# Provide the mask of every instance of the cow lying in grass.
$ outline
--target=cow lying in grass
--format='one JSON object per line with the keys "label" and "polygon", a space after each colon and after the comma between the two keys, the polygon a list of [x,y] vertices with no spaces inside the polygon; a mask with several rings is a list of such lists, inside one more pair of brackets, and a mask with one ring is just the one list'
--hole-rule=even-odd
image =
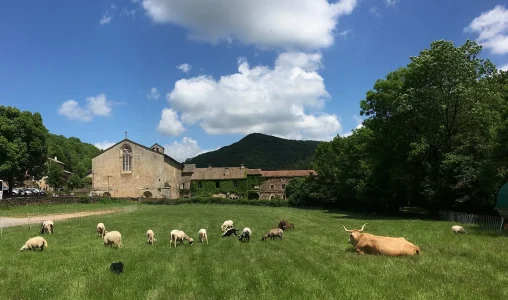
{"label": "cow lying in grass", "polygon": [[347,230],[343,224],[345,231],[350,233],[349,241],[356,249],[359,254],[365,254],[363,253],[394,256],[411,255],[420,255],[420,248],[408,241],[404,238],[400,237],[397,238],[393,237],[378,236],[367,233],[362,233],[366,224],[364,224],[361,229]]}

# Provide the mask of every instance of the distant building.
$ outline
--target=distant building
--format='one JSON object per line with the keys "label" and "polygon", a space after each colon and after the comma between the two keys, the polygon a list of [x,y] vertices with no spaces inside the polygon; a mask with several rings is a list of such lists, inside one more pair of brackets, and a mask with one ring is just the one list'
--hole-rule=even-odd
{"label": "distant building", "polygon": [[[39,180],[35,180],[29,176],[26,176],[26,178],[24,182],[25,187],[32,187],[39,188],[46,191],[53,191],[53,188],[48,185],[47,182],[47,177],[49,176],[44,176]],[[67,170],[65,170],[65,163],[59,161],[57,157],[55,156],[54,158],[48,157],[48,163],[52,163],[57,165],[61,168],[62,172],[63,179],[66,181],[73,173]]]}
{"label": "distant building", "polygon": [[170,198],[172,199],[179,198],[182,165],[180,163],[164,153],[164,149],[161,145],[155,144],[149,148],[134,142],[126,138],[107,149],[92,159],[92,190],[97,194],[115,197],[125,197]]}
{"label": "distant building", "polygon": [[277,197],[284,199],[286,186],[291,178],[316,175],[315,170],[300,170],[266,171],[259,169],[249,169],[242,165],[235,167],[217,167],[197,168],[195,164],[181,164],[163,152],[166,150],[157,143],[148,148],[126,138],[107,149],[92,159],[92,190],[95,194],[116,197],[131,197],[162,198],[219,197],[234,199],[242,198],[271,200]]}
{"label": "distant building", "polygon": [[186,180],[180,187],[190,190],[186,197],[193,196],[203,196],[222,197],[234,199],[245,197],[251,199],[263,199],[268,200],[276,198],[280,198],[285,199],[285,189],[291,178],[304,177],[318,174],[313,170],[294,170],[264,171],[260,169],[251,169],[245,168],[243,164],[239,167],[219,167],[197,168],[191,164],[185,164],[183,170],[185,170],[185,177],[182,173],[182,180]]}

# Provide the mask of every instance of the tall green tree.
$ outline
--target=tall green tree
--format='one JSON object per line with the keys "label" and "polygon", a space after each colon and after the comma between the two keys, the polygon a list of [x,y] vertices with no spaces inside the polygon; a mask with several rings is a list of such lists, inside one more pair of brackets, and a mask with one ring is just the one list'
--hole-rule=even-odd
{"label": "tall green tree", "polygon": [[468,202],[473,206],[492,204],[493,189],[480,184],[491,180],[486,169],[490,162],[490,155],[494,137],[493,130],[500,119],[499,110],[501,106],[499,94],[495,91],[492,78],[496,72],[495,66],[488,60],[480,59],[481,46],[469,40],[461,46],[455,47],[452,42],[440,40],[432,43],[430,49],[425,49],[416,57],[412,57],[407,67],[389,74],[386,79],[376,82],[374,91],[368,91],[366,99],[361,102],[361,114],[370,117],[365,125],[373,131],[375,139],[370,151],[373,155],[377,155],[373,173],[374,188],[381,192],[381,197],[403,204],[407,201],[425,206],[430,209],[453,208],[457,201]]}
{"label": "tall green tree", "polygon": [[45,165],[47,158],[47,141],[48,132],[39,113],[33,113],[8,106],[0,106],[0,177],[7,180],[11,192],[15,181],[16,180],[22,181],[26,172],[31,176],[37,179],[41,178],[45,170]]}
{"label": "tall green tree", "polygon": [[60,166],[55,163],[48,162],[47,165],[47,176],[46,181],[49,186],[56,190],[56,189],[61,188],[63,187],[65,183],[63,175],[64,175],[62,170]]}

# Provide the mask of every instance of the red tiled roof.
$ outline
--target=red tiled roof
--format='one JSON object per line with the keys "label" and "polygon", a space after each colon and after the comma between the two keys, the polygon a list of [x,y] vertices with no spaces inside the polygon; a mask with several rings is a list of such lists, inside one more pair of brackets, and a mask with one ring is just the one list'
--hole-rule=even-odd
{"label": "red tiled roof", "polygon": [[311,172],[312,174],[313,175],[317,175],[317,172],[313,170],[280,170],[278,171],[261,171],[262,176],[265,177],[302,177],[309,176]]}

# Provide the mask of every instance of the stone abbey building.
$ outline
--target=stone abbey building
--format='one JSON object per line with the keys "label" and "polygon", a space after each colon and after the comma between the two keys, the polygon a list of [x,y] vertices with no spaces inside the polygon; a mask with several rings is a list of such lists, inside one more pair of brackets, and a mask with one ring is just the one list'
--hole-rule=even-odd
{"label": "stone abbey building", "polygon": [[148,147],[136,143],[126,138],[107,149],[92,159],[92,191],[96,194],[114,197],[149,198],[171,198],[169,199],[196,197],[213,197],[263,199],[285,198],[285,187],[291,178],[317,175],[314,170],[294,170],[264,171],[260,169],[250,169],[242,165],[234,167],[216,167],[198,168],[193,164],[182,164],[164,153],[164,148],[158,144]]}

